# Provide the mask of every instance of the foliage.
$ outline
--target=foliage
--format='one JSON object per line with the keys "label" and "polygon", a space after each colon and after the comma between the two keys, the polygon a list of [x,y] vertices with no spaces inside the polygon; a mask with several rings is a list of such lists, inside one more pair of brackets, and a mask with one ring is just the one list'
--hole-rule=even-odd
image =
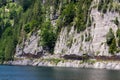
{"label": "foliage", "polygon": [[28,33],[32,30],[31,29],[30,24],[26,24],[24,28],[25,32]]}
{"label": "foliage", "polygon": [[108,8],[108,4],[107,6],[106,2],[103,1],[105,0],[101,0],[99,3],[98,7],[98,11],[103,11],[103,13],[106,13]]}
{"label": "foliage", "polygon": [[52,59],[45,59],[45,60],[55,64],[56,65],[61,61],[65,61],[62,59],[50,58]]}
{"label": "foliage", "polygon": [[110,11],[115,12],[113,11],[119,12],[120,11],[119,6],[120,8],[119,2],[116,0],[100,0],[98,6],[98,11],[105,13],[109,10]]}
{"label": "foliage", "polygon": [[85,39],[86,42],[90,41],[92,38],[91,36],[87,36]]}
{"label": "foliage", "polygon": [[116,17],[114,21],[114,22],[118,27],[119,23],[118,18]]}
{"label": "foliage", "polygon": [[73,43],[73,39],[72,38],[67,41],[67,45],[70,49],[71,48]]}
{"label": "foliage", "polygon": [[115,54],[117,50],[116,39],[112,30],[112,28],[110,28],[109,32],[108,32],[106,37],[107,43],[109,47],[109,54],[110,52],[113,56]]}
{"label": "foliage", "polygon": [[111,45],[109,47],[109,54],[110,52],[113,56],[114,55],[117,49],[116,43],[116,39],[114,38],[112,41]]}
{"label": "foliage", "polygon": [[71,24],[75,26],[75,29],[78,31],[76,32],[84,31],[86,28],[88,19],[89,17],[89,21],[88,25],[91,26],[91,22],[92,23],[89,16],[88,16],[90,12],[90,7],[92,0],[68,0],[70,1],[66,0],[64,1],[59,1],[62,3],[62,7],[60,7],[60,14],[62,15],[59,16],[57,26],[60,28],[64,26],[66,26],[71,25]]}
{"label": "foliage", "polygon": [[106,36],[106,40],[108,45],[111,45],[112,42],[115,37],[113,32],[111,27],[109,30],[109,31]]}
{"label": "foliage", "polygon": [[114,1],[112,0],[100,0],[99,4],[98,5],[98,11],[103,11],[101,12],[106,13],[108,8],[109,8],[109,5],[107,4],[110,4]]}
{"label": "foliage", "polygon": [[13,18],[17,17],[17,12],[14,10],[13,9],[10,13],[10,19],[15,19]]}
{"label": "foliage", "polygon": [[[0,16],[0,45],[4,45],[0,47],[0,59],[3,60],[12,60],[13,58],[15,48],[17,43],[20,42],[21,42],[22,38],[25,38],[25,34],[31,33],[35,31],[40,30],[41,32],[41,41],[43,46],[46,50],[47,49],[47,47],[52,54],[55,45],[56,39],[57,41],[57,36],[63,26],[67,26],[70,27],[71,24],[76,26],[76,29],[79,31],[83,31],[86,27],[87,20],[89,11],[89,8],[91,4],[92,0],[53,0],[46,0],[45,2],[41,2],[41,0],[16,0],[15,3],[7,3],[5,7],[9,10],[7,14],[3,12],[5,8],[2,6],[1,5],[0,11],[1,15]],[[50,14],[52,14],[57,15],[55,14],[59,13],[58,23],[56,27],[53,27],[49,19]],[[50,12],[50,6],[53,6],[53,13]],[[69,45],[70,47],[73,41],[73,40],[70,40]],[[2,0],[0,0],[1,2]],[[71,28],[67,28],[69,29]],[[4,0],[5,1],[7,0]],[[49,12],[46,12],[47,11]],[[74,23],[75,21],[75,24]]]}
{"label": "foliage", "polygon": [[69,3],[71,4],[66,5],[62,12],[61,18],[63,19],[63,24],[66,25],[71,24],[69,23],[73,22],[74,16],[75,18],[75,11],[74,7],[75,7],[73,3]]}
{"label": "foliage", "polygon": [[18,3],[22,6],[24,11],[25,11],[31,6],[34,1],[35,0],[17,0]]}
{"label": "foliage", "polygon": [[92,0],[80,0],[76,5],[76,21],[75,19],[76,25],[75,25],[77,29],[78,34],[80,31],[84,31],[86,29],[87,19],[91,17],[88,16],[89,13],[89,10]]}
{"label": "foliage", "polygon": [[13,60],[13,56],[15,52],[15,48],[17,44],[18,40],[18,34],[20,30],[19,29],[21,28],[15,26],[18,26],[17,22],[19,22],[18,19],[20,15],[19,14],[21,11],[20,6],[17,6],[13,3],[8,3],[5,7],[6,7],[10,10],[6,13],[2,12],[4,11],[4,7],[2,6],[0,9],[1,10],[0,21],[0,46],[1,44],[0,49],[0,60],[2,63],[5,59],[6,61],[9,60]]}
{"label": "foliage", "polygon": [[[0,0],[0,4],[1,2],[0,7],[3,5],[6,5],[6,2],[8,1],[4,0]],[[1,6],[1,4],[2,4],[2,5]]]}
{"label": "foliage", "polygon": [[118,39],[118,43],[117,41],[119,48],[120,46],[120,29],[118,28],[116,32],[116,36]]}
{"label": "foliage", "polygon": [[42,16],[43,18],[42,14],[43,16],[43,12],[41,2],[40,0],[36,0],[35,4],[34,2],[34,8],[33,6],[32,12],[33,12],[31,16],[32,16],[34,20],[39,21],[39,23],[41,23],[43,19]]}
{"label": "foliage", "polygon": [[15,37],[14,33],[13,35],[14,32],[12,28],[11,27],[7,27],[9,28],[6,28],[2,35],[2,37],[0,41],[0,45],[4,45],[5,46],[1,46],[0,49],[0,55],[4,55],[4,59],[6,60],[10,60],[14,58],[12,57],[13,55],[14,50],[15,46],[17,43]]}
{"label": "foliage", "polygon": [[116,32],[116,37],[120,37],[120,28],[118,28]]}
{"label": "foliage", "polygon": [[37,28],[39,24],[36,20],[32,20],[32,21],[26,24],[24,28],[25,32],[28,33],[32,31],[36,28]]}
{"label": "foliage", "polygon": [[53,28],[50,22],[51,21],[47,21],[43,23],[41,31],[42,41],[41,39],[42,44],[45,48],[49,48],[50,52],[54,52],[53,51],[57,37],[55,36],[57,36],[56,33],[55,33]]}

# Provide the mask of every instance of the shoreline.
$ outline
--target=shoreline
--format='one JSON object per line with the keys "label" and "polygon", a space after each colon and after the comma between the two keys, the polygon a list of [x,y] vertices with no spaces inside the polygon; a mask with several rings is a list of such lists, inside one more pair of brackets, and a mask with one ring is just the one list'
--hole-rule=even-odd
{"label": "shoreline", "polygon": [[[92,60],[87,62],[83,62],[79,60],[69,60],[55,59],[32,59],[34,60],[30,59],[20,59],[22,60],[18,60],[5,62],[4,61],[3,65],[14,65],[18,66],[16,65],[21,66],[37,66],[52,67],[64,67],[68,68],[66,67],[77,68],[88,68],[99,69],[114,70],[120,70],[120,61],[98,61]],[[55,60],[57,61],[54,61]]]}

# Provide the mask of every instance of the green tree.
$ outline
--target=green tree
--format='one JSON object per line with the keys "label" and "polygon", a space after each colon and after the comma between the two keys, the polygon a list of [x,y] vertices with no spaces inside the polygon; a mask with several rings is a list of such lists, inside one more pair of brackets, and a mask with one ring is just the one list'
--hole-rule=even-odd
{"label": "green tree", "polygon": [[26,33],[29,33],[31,30],[31,28],[29,23],[25,24],[25,25],[24,29]]}
{"label": "green tree", "polygon": [[10,19],[15,19],[13,18],[17,17],[17,12],[14,10],[13,9],[10,13]]}
{"label": "green tree", "polygon": [[32,31],[33,31],[38,28],[39,23],[35,20],[32,20],[32,21],[26,24],[24,28],[25,32],[28,33]]}
{"label": "green tree", "polygon": [[18,3],[22,6],[24,11],[26,11],[32,4],[33,2],[34,4],[34,0],[17,0]]}
{"label": "green tree", "polygon": [[118,45],[120,48],[120,29],[118,28],[116,32],[116,36],[118,39]]}
{"label": "green tree", "polygon": [[33,11],[32,9],[33,14],[31,15],[33,18],[33,20],[39,21],[40,24],[43,20],[43,15],[42,17],[43,13],[41,2],[40,0],[36,0],[36,2],[34,4]]}
{"label": "green tree", "polygon": [[110,28],[108,34],[107,32],[106,40],[109,47],[109,54],[110,52],[113,56],[116,52],[117,50],[116,40],[114,34],[112,30],[112,28]]}
{"label": "green tree", "polygon": [[114,55],[117,49],[116,42],[115,38],[114,40],[113,38],[111,45],[109,47],[109,54],[110,52],[113,56]]}
{"label": "green tree", "polygon": [[10,40],[5,42],[7,43],[5,44],[7,44],[5,48],[4,54],[5,58],[6,61],[11,60],[13,59],[14,51],[15,46],[13,41],[15,40],[11,39],[11,37],[7,37],[7,40]]}
{"label": "green tree", "polygon": [[89,10],[92,0],[80,0],[76,5],[76,21],[75,21],[76,23],[75,27],[76,27],[78,34],[80,31],[84,31],[86,28],[87,21],[89,16],[88,16],[90,12],[89,11]]}
{"label": "green tree", "polygon": [[49,48],[49,50],[52,54],[54,49],[54,48],[57,37],[56,38],[56,33],[55,33],[53,28],[50,22],[51,21],[46,21],[48,22],[44,22],[42,26],[41,32],[42,40],[41,40],[43,47],[48,48]]}
{"label": "green tree", "polygon": [[113,31],[111,27],[109,30],[109,31],[106,36],[107,44],[110,45],[111,45],[112,42],[115,37]]}
{"label": "green tree", "polygon": [[3,6],[1,5],[6,5],[7,1],[5,0],[0,0],[0,5]]}
{"label": "green tree", "polygon": [[66,5],[64,10],[63,10],[61,18],[63,19],[64,26],[65,25],[67,25],[71,23],[71,21],[72,23],[75,16],[75,7],[73,3],[69,3],[71,4]]}

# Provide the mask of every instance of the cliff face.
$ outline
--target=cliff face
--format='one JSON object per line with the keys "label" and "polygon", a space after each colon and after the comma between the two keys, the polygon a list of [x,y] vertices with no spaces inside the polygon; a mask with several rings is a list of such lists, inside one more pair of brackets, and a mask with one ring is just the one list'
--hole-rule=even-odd
{"label": "cliff face", "polygon": [[[18,65],[22,65],[45,66],[49,66],[72,67],[78,67],[95,68],[118,69],[120,69],[120,62],[118,61],[111,61],[114,60],[119,60],[120,58],[119,56],[111,56],[113,55],[120,55],[120,1],[118,0],[24,0],[15,0],[15,2],[11,2],[11,0],[6,0],[5,4],[1,4],[0,5],[0,46],[0,58],[0,62],[9,64]],[[4,2],[0,1],[0,3]],[[99,61],[100,58],[100,63]],[[110,61],[108,60],[111,59]]]}
{"label": "cliff face", "polygon": [[[120,62],[115,60],[119,60],[120,58],[119,56],[113,56],[116,55],[120,55],[120,1],[118,0],[15,0],[15,3],[10,0],[5,0],[5,2],[4,1],[0,1],[0,45],[0,58],[0,62],[5,64],[22,65],[44,66],[48,66],[71,67],[78,67],[95,68],[118,69],[120,69]],[[99,61],[100,58],[100,63]]]}
{"label": "cliff face", "polygon": [[85,54],[98,56],[101,55],[105,56],[118,55],[120,54],[120,1],[118,0],[33,0],[25,0],[27,1],[21,0],[15,0],[15,3],[10,0],[6,0],[4,1],[0,1],[0,46],[0,58],[0,62],[12,60],[20,58],[31,58],[35,58],[39,59],[48,57],[47,58],[49,59],[50,57],[55,58],[59,58],[67,54],[72,54],[81,55]]}
{"label": "cliff face", "polygon": [[[88,7],[89,12],[87,16],[86,29],[82,31],[78,32],[75,25],[73,20],[73,25],[69,25],[69,27],[65,25],[61,28],[60,27],[59,33],[57,39],[55,43],[54,50],[54,54],[63,54],[61,55],[68,54],[75,54],[80,55],[85,54],[98,55],[102,55],[109,56],[112,54],[109,52],[110,47],[107,43],[107,39],[106,38],[108,33],[111,28],[113,32],[116,40],[115,44],[117,45],[117,51],[113,52],[116,54],[119,54],[118,37],[117,39],[116,33],[119,27],[119,20],[120,22],[119,8],[120,4],[118,0],[115,1],[93,0],[89,8]],[[34,32],[26,39],[22,41],[22,43],[17,45],[16,50],[16,56],[19,56],[23,54],[43,54],[48,53],[48,51],[44,49],[42,45],[39,44],[41,43],[40,40],[41,40],[40,35],[41,30],[37,30],[39,31]],[[58,22],[60,15],[61,17],[60,10],[63,3],[64,2],[60,2],[57,6],[60,8],[56,9],[56,11],[54,14],[55,7],[51,5],[50,4],[49,12],[50,10],[49,14],[46,14],[46,19],[47,19],[49,15],[50,21],[54,29],[56,29],[58,26]],[[46,1],[44,0],[43,3],[45,6]],[[115,22],[117,18],[118,24],[115,23]],[[92,25],[87,25],[90,23]],[[104,6],[106,6],[108,7],[104,7]],[[47,10],[46,13],[48,12]],[[102,4],[103,6],[101,6]],[[80,26],[82,26],[81,24]],[[69,2],[70,4],[70,1]]]}
{"label": "cliff face", "polygon": [[[69,32],[68,32],[66,27],[61,29],[61,31],[56,43],[55,49],[54,53],[57,54],[77,54],[79,55],[87,53],[87,54],[104,55],[108,56],[110,55],[109,50],[109,46],[107,44],[106,38],[108,31],[109,33],[109,31],[111,27],[113,31],[116,38],[116,32],[119,27],[119,25],[116,25],[114,22],[114,21],[117,17],[118,21],[120,20],[119,12],[115,11],[114,9],[111,11],[110,12],[108,7],[106,13],[101,12],[103,11],[98,11],[98,5],[99,3],[100,5],[99,0],[95,0],[92,2],[91,9],[90,14],[89,14],[91,21],[91,26],[87,26],[87,28],[83,31],[79,33],[77,33],[77,32],[74,28],[74,26],[72,26]],[[119,3],[113,1],[112,4],[116,4],[119,5]],[[120,52],[116,53],[119,54],[119,53]]]}

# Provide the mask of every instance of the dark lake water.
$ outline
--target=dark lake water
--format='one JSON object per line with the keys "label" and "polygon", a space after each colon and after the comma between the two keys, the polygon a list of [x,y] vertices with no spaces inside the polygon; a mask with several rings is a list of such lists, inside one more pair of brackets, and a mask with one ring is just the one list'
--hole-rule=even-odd
{"label": "dark lake water", "polygon": [[48,67],[39,67],[23,66],[9,66],[1,65],[0,68],[0,80],[120,80],[120,71],[114,70],[107,70],[93,69],[89,69],[73,68],[64,68]]}

